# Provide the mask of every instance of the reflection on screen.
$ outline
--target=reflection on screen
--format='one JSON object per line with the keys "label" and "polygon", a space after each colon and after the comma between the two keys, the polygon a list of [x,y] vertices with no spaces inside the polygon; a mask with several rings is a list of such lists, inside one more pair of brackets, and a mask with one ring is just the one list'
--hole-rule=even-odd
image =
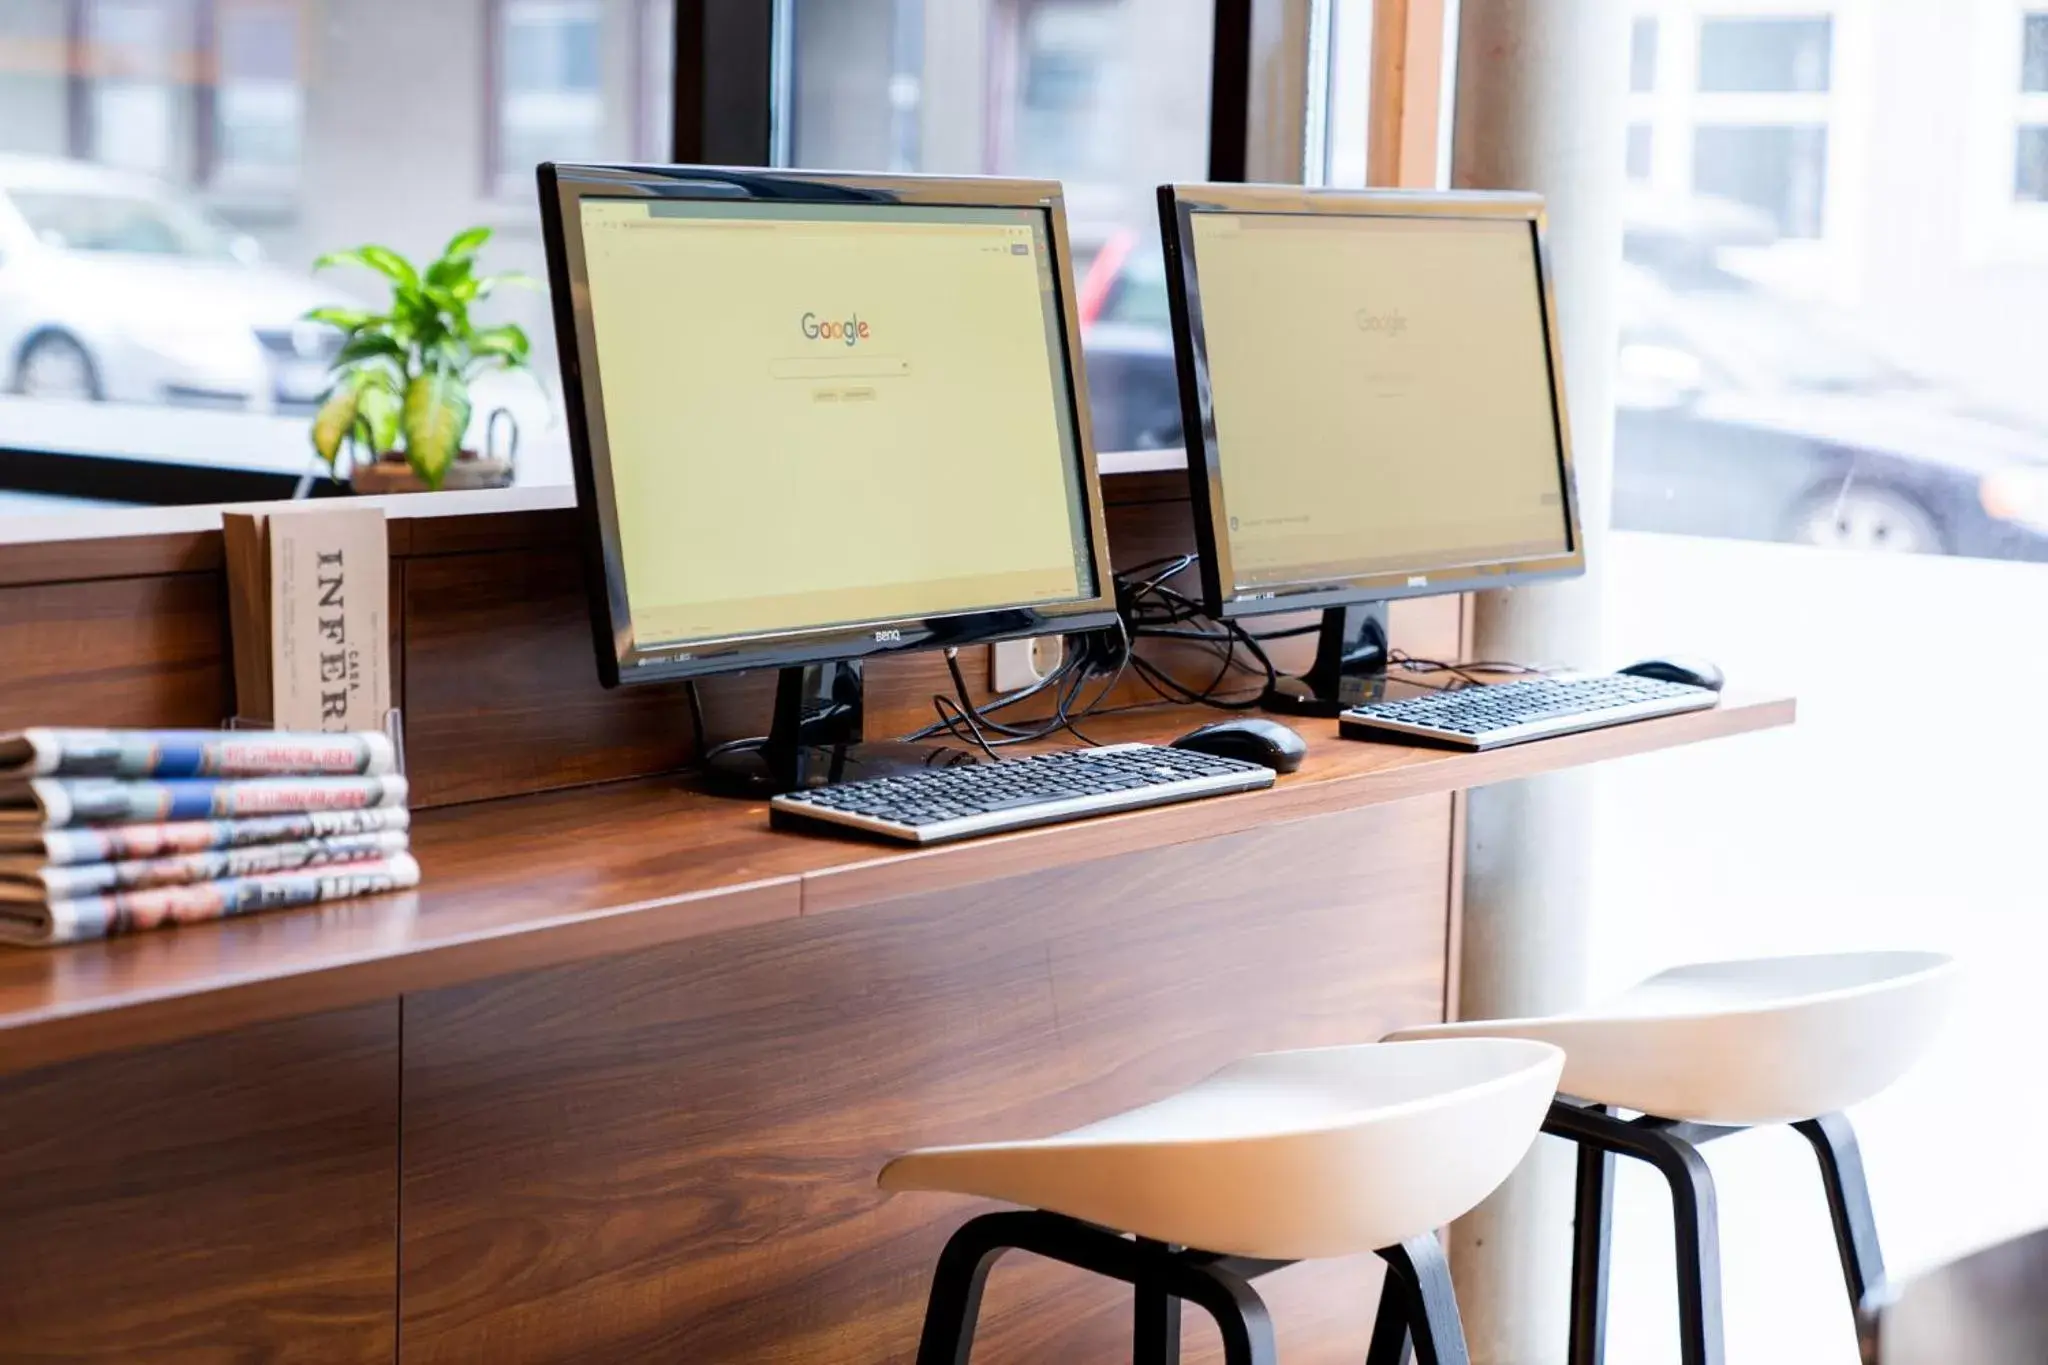
{"label": "reflection on screen", "polygon": [[606,435],[632,628],[640,647],[1085,599],[1095,592],[1045,214],[1036,210],[584,200],[581,217]]}
{"label": "reflection on screen", "polygon": [[1279,586],[1394,572],[1414,575],[1566,552],[1571,549],[1533,227],[1517,220],[1198,212],[1192,229],[1235,594],[1270,591]]}

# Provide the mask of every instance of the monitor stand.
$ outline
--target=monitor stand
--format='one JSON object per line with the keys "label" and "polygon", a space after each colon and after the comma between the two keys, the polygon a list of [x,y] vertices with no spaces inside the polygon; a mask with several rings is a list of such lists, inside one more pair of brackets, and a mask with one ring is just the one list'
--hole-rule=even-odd
{"label": "monitor stand", "polygon": [[857,660],[783,668],[779,673],[772,725],[767,737],[736,744],[706,759],[707,786],[723,795],[758,798],[796,790],[920,769],[948,767],[976,761],[976,755],[960,749],[899,742],[863,742],[863,665]]}
{"label": "monitor stand", "polygon": [[1305,716],[1334,716],[1352,706],[1374,699],[1383,683],[1389,661],[1387,603],[1375,602],[1325,609],[1314,662],[1304,674],[1278,677],[1260,699],[1265,710]]}

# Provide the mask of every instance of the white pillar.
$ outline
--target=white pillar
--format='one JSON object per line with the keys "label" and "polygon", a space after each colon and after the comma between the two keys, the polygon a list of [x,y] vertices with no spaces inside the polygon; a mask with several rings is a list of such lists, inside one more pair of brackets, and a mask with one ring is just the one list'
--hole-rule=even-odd
{"label": "white pillar", "polygon": [[[1476,657],[1602,666],[1601,572],[1610,501],[1615,272],[1620,250],[1629,16],[1621,0],[1461,0],[1451,178],[1458,187],[1536,190],[1546,195],[1573,451],[1590,570],[1582,580],[1479,595],[1476,621]],[[1548,1013],[1580,1003],[1586,994],[1594,819],[1593,774],[1580,771],[1472,792],[1469,804],[1460,1013],[1465,1019]],[[1564,1144],[1545,1139],[1506,1187],[1451,1230],[1450,1249],[1476,1365],[1554,1365],[1565,1360],[1573,1162]]]}

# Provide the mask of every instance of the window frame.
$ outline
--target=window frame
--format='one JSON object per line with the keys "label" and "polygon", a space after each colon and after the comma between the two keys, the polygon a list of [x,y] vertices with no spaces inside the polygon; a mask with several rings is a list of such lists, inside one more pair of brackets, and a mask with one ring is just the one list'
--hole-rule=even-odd
{"label": "window frame", "polygon": [[[1819,127],[1826,142],[1817,237],[1783,238],[1769,246],[1743,249],[1744,267],[1787,292],[1843,303],[1853,302],[1858,287],[1863,215],[1856,211],[1867,191],[1875,73],[1870,0],[1643,0],[1633,14],[1658,21],[1652,89],[1626,95],[1625,127],[1648,127],[1650,174],[1627,183],[1674,196],[1695,194],[1695,135],[1703,128]],[[1828,90],[1795,92],[1705,91],[1698,89],[1702,25],[1719,20],[1827,18],[1832,26]]]}

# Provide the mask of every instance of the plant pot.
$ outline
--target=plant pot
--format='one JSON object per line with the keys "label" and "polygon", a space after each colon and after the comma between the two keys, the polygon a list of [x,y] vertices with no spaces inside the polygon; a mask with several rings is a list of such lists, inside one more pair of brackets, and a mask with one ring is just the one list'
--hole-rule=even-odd
{"label": "plant pot", "polygon": [[[353,490],[361,496],[429,491],[427,486],[405,461],[402,454],[390,451],[373,464],[357,465],[349,477]],[[485,458],[475,451],[463,450],[449,466],[442,485],[442,491],[467,490],[507,487],[513,482],[513,465],[509,460]]]}

